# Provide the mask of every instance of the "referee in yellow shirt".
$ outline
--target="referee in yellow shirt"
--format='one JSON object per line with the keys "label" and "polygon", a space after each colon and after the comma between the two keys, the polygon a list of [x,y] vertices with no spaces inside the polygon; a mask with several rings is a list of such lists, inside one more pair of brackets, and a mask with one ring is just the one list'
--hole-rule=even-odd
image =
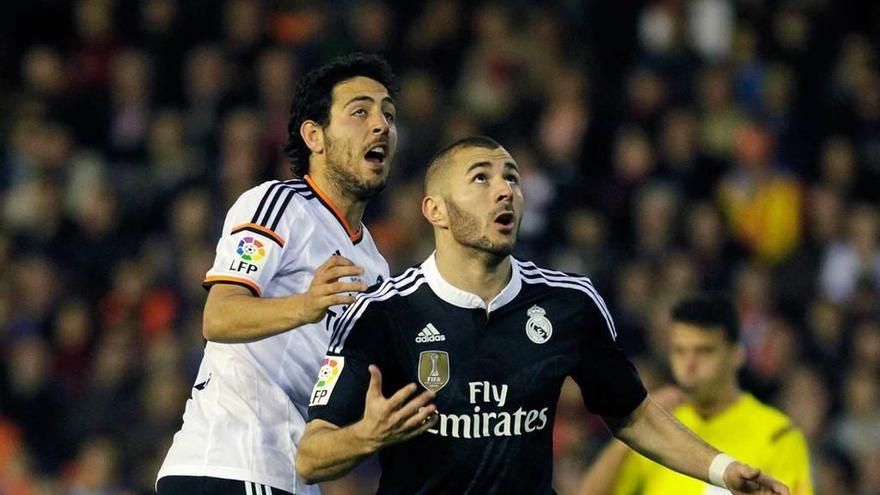
{"label": "referee in yellow shirt", "polygon": [[[745,350],[739,343],[739,321],[733,305],[726,299],[710,296],[697,296],[680,302],[674,307],[669,335],[670,365],[679,388],[668,387],[650,395],[673,414],[678,420],[714,447],[769,474],[790,487],[792,495],[813,495],[807,445],[804,437],[785,414],[759,401],[739,388],[736,376],[745,359]],[[579,495],[721,495],[728,491],[674,472],[636,453],[619,440],[612,440],[588,469],[582,480]]]}

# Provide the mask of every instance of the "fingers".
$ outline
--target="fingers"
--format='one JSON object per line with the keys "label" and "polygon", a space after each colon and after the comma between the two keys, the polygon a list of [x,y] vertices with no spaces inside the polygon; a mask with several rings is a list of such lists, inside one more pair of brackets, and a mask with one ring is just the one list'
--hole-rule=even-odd
{"label": "fingers", "polygon": [[368,368],[370,375],[370,380],[368,387],[367,396],[370,397],[382,397],[382,376],[381,372],[377,366],[373,365],[369,365]]}
{"label": "fingers", "polygon": [[354,303],[358,299],[352,295],[340,294],[337,295],[327,296],[322,300],[324,306],[328,308],[333,306],[342,305],[349,305]]}
{"label": "fingers", "polygon": [[324,269],[321,271],[316,270],[316,278],[320,278],[321,281],[326,282],[330,282],[335,281],[343,277],[354,277],[363,275],[364,271],[362,267],[352,265],[350,266],[335,266]]}
{"label": "fingers", "polygon": [[409,397],[416,391],[417,387],[413,382],[400,389],[387,399],[386,405],[388,409],[389,413],[400,409]]}
{"label": "fingers", "polygon": [[406,433],[402,436],[401,441],[405,441],[420,435],[435,426],[439,420],[439,414],[432,412],[423,420],[418,423],[418,427]]}
{"label": "fingers", "polygon": [[[405,404],[393,414],[391,419],[396,423],[407,422],[414,417],[425,411],[429,403],[435,398],[435,394],[430,391],[424,391],[416,397]],[[426,417],[429,412],[423,414]]]}
{"label": "fingers", "polygon": [[769,487],[774,495],[791,495],[788,487],[779,481],[770,476],[766,474],[761,472],[757,480],[758,484],[764,487]]}
{"label": "fingers", "polygon": [[318,270],[335,266],[353,266],[354,264],[352,261],[340,255],[331,255],[327,260],[318,267]]}
{"label": "fingers", "polygon": [[355,276],[363,274],[363,268],[356,265],[350,260],[342,256],[336,255],[330,257],[315,270],[316,278],[320,273],[322,277],[329,277],[335,279],[344,276]]}
{"label": "fingers", "polygon": [[429,404],[429,405],[418,408],[413,415],[410,416],[403,424],[403,430],[408,430],[419,429],[429,422],[435,421],[436,406],[433,404]]}
{"label": "fingers", "polygon": [[364,282],[334,282],[320,285],[313,289],[316,295],[321,296],[353,292],[364,292],[367,288],[367,284]]}
{"label": "fingers", "polygon": [[742,469],[741,474],[746,480],[754,481],[758,480],[762,473],[761,470],[750,466],[746,465],[744,469]]}

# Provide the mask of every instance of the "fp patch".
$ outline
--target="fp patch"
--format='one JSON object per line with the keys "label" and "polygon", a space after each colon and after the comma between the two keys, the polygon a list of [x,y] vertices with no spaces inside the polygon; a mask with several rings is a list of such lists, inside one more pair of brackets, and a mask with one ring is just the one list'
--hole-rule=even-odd
{"label": "fp patch", "polygon": [[318,375],[318,379],[313,389],[310,400],[309,406],[326,405],[330,398],[334,387],[344,366],[344,357],[334,356],[324,356]]}
{"label": "fp patch", "polygon": [[421,352],[419,357],[418,374],[419,383],[427,389],[436,392],[443,388],[448,382],[450,378],[450,366],[448,353],[444,351],[431,350]]}

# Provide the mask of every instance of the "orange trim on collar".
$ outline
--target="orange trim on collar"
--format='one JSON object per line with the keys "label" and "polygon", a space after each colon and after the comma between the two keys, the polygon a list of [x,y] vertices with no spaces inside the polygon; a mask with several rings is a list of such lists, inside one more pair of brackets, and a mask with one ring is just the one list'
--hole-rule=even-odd
{"label": "orange trim on collar", "polygon": [[321,200],[328,208],[342,225],[352,242],[357,242],[361,240],[363,233],[362,229],[355,231],[348,223],[345,217],[333,203],[326,194],[322,191],[307,173],[303,178]]}

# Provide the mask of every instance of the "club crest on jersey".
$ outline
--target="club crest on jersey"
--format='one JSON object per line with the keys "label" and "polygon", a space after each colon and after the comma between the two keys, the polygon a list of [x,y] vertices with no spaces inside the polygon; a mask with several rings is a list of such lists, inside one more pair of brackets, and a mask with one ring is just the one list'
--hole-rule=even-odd
{"label": "club crest on jersey", "polygon": [[546,342],[552,337],[553,327],[549,319],[545,317],[546,312],[544,309],[534,304],[527,312],[529,318],[525,326],[526,334],[531,341],[537,344],[542,344]]}
{"label": "club crest on jersey", "polygon": [[318,374],[318,378],[311,395],[309,406],[322,405],[326,405],[338,380],[339,375],[344,367],[344,357],[334,356],[325,356]]}
{"label": "club crest on jersey", "polygon": [[430,350],[421,352],[419,357],[418,374],[419,383],[427,389],[436,392],[443,388],[448,382],[450,378],[450,366],[448,353],[444,351],[434,350]]}

